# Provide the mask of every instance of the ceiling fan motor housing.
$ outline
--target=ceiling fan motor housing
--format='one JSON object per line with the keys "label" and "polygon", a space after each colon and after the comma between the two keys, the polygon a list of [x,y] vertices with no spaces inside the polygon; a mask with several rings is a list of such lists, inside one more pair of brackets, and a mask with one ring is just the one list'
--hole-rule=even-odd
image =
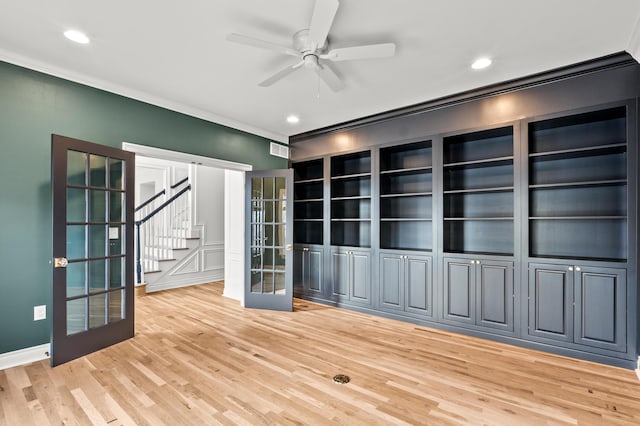
{"label": "ceiling fan motor housing", "polygon": [[326,53],[328,46],[328,37],[322,46],[315,46],[313,42],[309,38],[309,29],[304,29],[297,32],[293,35],[293,48],[298,51],[302,54],[303,58],[309,55],[315,55],[315,56]]}

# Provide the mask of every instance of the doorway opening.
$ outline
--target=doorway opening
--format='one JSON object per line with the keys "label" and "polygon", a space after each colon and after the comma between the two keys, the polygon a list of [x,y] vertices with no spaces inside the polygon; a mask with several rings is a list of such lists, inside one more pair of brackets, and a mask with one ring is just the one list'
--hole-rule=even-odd
{"label": "doorway opening", "polygon": [[155,246],[146,249],[151,258],[159,261],[152,265],[159,265],[156,270],[149,270],[151,263],[146,264],[147,291],[151,292],[224,279],[224,296],[239,300],[244,307],[244,193],[245,173],[253,168],[249,165],[124,142],[122,148],[136,153],[136,207],[166,187],[168,194],[171,187],[186,179],[191,188],[188,195],[188,204],[191,209],[188,218],[180,220],[182,236],[166,235],[154,239],[154,245],[164,238],[173,238],[180,247],[164,251]]}

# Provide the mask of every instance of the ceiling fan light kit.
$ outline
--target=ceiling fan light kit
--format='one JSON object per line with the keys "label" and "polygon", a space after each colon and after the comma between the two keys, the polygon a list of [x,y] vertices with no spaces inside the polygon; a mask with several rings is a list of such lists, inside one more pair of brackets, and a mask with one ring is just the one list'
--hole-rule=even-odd
{"label": "ceiling fan light kit", "polygon": [[373,59],[390,57],[395,55],[395,43],[387,43],[330,49],[328,35],[340,3],[336,0],[316,0],[309,28],[297,31],[292,37],[292,47],[283,46],[275,43],[243,35],[232,33],[227,36],[228,41],[274,51],[286,55],[298,57],[299,61],[283,69],[261,82],[259,86],[266,87],[270,86],[302,67],[312,69],[325,84],[334,91],[339,91],[345,87],[343,81],[328,65],[325,61],[337,62],[351,60]]}

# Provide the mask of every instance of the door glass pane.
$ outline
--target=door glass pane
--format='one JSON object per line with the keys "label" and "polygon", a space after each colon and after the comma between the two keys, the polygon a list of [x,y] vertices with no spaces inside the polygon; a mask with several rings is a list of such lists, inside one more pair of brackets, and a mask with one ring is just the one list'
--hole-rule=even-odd
{"label": "door glass pane", "polygon": [[276,202],[275,211],[275,215],[274,222],[279,223],[285,223],[286,221],[286,201],[278,201]]}
{"label": "door glass pane", "polygon": [[280,248],[282,249],[275,249],[274,269],[277,270],[284,271],[285,269],[285,261],[286,257],[284,248]]}
{"label": "door glass pane", "polygon": [[109,250],[109,255],[113,255],[124,254],[124,248],[123,241],[125,226],[108,226]]}
{"label": "door glass pane", "polygon": [[252,248],[251,251],[252,254],[251,259],[251,269],[261,269],[262,265],[262,249],[258,248]]}
{"label": "door glass pane", "polygon": [[273,269],[274,249],[270,248],[265,248],[263,252],[264,254],[263,269],[269,270]]}
{"label": "door glass pane", "polygon": [[283,247],[285,244],[285,232],[286,228],[285,224],[277,224],[279,225],[274,225],[274,246],[279,247]]}
{"label": "door glass pane", "polygon": [[268,246],[273,246],[274,242],[274,226],[272,225],[263,225],[264,234],[263,245]]}
{"label": "door glass pane", "polygon": [[266,199],[274,199],[274,178],[272,177],[265,177],[264,180],[264,193],[263,198]]}
{"label": "door glass pane", "polygon": [[251,225],[251,246],[258,246],[262,245],[262,229],[261,225],[259,225],[253,224],[255,225]]}
{"label": "door glass pane", "polygon": [[275,180],[275,199],[286,199],[286,178],[282,177],[276,177]]}
{"label": "door glass pane", "polygon": [[96,257],[103,257],[106,255],[107,225],[89,225],[89,257],[95,258]]}
{"label": "door glass pane", "polygon": [[66,271],[66,297],[72,297],[87,294],[86,283],[86,272],[87,262],[73,262],[68,264]]}
{"label": "door glass pane", "polygon": [[252,191],[251,189],[252,198],[263,198],[262,193],[263,195],[262,186],[262,179],[260,178],[252,178]]}
{"label": "door glass pane", "polygon": [[273,222],[274,220],[274,202],[272,201],[265,201],[264,204],[264,222]]}
{"label": "door glass pane", "polygon": [[90,186],[101,187],[106,187],[106,157],[95,155],[90,155],[89,165],[90,169]]}
{"label": "door glass pane", "polygon": [[89,208],[90,222],[106,222],[106,207],[107,205],[106,200],[106,196],[107,192],[100,190],[90,190],[90,204]]}
{"label": "door glass pane", "polygon": [[68,301],[67,302],[67,335],[78,333],[86,330],[87,309],[86,305],[87,299],[84,298]]}
{"label": "door glass pane", "polygon": [[285,294],[285,273],[281,272],[275,272],[274,275],[275,279],[274,286],[274,292],[277,294]]}
{"label": "door glass pane", "polygon": [[98,260],[93,260],[89,262],[89,292],[104,291],[106,288],[106,259],[100,259]]}
{"label": "door glass pane", "polygon": [[69,259],[83,259],[87,257],[86,252],[86,225],[67,225],[66,257]]}
{"label": "door glass pane", "polygon": [[123,189],[123,181],[125,161],[111,158],[109,161],[110,165],[109,168],[110,184],[110,188],[115,189]]}
{"label": "door glass pane", "polygon": [[95,328],[106,324],[107,320],[106,305],[105,301],[106,301],[107,294],[101,294],[97,295],[89,296],[89,328]]}
{"label": "door glass pane", "polygon": [[67,222],[86,222],[86,189],[71,188],[67,188]]}
{"label": "door glass pane", "polygon": [[251,204],[251,222],[254,223],[262,222],[263,220],[263,214],[261,206],[263,204],[259,201],[253,201]]}
{"label": "door glass pane", "polygon": [[67,151],[67,183],[73,185],[86,185],[86,162],[87,154],[75,151]]}
{"label": "door glass pane", "polygon": [[118,192],[109,192],[109,221],[114,222],[123,222],[123,205],[124,193]]}
{"label": "door glass pane", "polygon": [[274,287],[274,273],[270,271],[264,271],[263,274],[263,293],[267,293],[268,294],[273,293]]}
{"label": "door glass pane", "polygon": [[262,288],[261,271],[251,271],[251,292],[254,293],[261,293]]}
{"label": "door glass pane", "polygon": [[124,290],[116,290],[108,293],[109,302],[108,309],[108,319],[110,323],[118,321],[124,318],[123,314],[124,312],[123,306],[124,298]]}
{"label": "door glass pane", "polygon": [[109,288],[113,289],[123,287],[124,283],[124,271],[122,265],[122,258],[112,258],[108,260],[109,264]]}

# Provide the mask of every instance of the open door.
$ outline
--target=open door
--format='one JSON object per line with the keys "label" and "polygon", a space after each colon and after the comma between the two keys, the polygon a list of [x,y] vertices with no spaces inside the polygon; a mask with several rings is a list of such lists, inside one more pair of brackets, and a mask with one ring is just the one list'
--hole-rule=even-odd
{"label": "open door", "polygon": [[293,235],[292,219],[293,209],[293,169],[281,170],[247,172],[245,181],[246,241],[245,307],[289,311],[293,309],[292,247]]}
{"label": "open door", "polygon": [[134,153],[66,137],[52,135],[53,233],[53,249],[54,263],[53,274],[52,367],[129,338],[134,335],[134,240],[133,227]]}

